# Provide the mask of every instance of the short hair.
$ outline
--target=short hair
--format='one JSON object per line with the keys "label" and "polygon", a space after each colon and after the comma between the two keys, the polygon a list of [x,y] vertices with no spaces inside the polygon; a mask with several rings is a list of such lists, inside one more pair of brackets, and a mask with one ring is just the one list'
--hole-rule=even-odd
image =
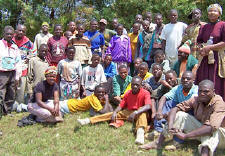
{"label": "short hair", "polygon": [[69,21],[68,25],[73,22],[73,24],[74,22],[76,26],[76,22],[74,21]]}
{"label": "short hair", "polygon": [[156,12],[155,17],[160,16],[162,19],[162,14],[161,13],[157,13]]}
{"label": "short hair", "polygon": [[142,15],[141,14],[137,14],[135,17],[136,19],[137,16],[141,16],[142,18]]}
{"label": "short hair", "polygon": [[102,88],[106,89],[105,85],[102,83],[101,83],[95,87],[94,91],[97,91],[97,89]]}
{"label": "short hair", "polygon": [[40,49],[40,47],[44,47],[48,48],[48,45],[44,43],[42,43],[38,49]]}
{"label": "short hair", "polygon": [[166,75],[171,73],[172,74],[176,77],[177,77],[177,75],[175,71],[173,70],[169,70],[164,74]]}
{"label": "short hair", "polygon": [[137,75],[133,77],[132,80],[136,79],[140,79],[138,80],[142,81],[142,78],[139,76]]}
{"label": "short hair", "polygon": [[134,25],[132,26],[136,25],[139,25],[140,27],[140,23],[136,22],[132,24]]}
{"label": "short hair", "polygon": [[14,28],[11,26],[8,25],[4,27],[4,33],[9,30],[12,30],[14,33]]}
{"label": "short hair", "polygon": [[81,23],[80,23],[76,26],[78,27],[76,28],[81,27],[85,28],[85,25]]}
{"label": "short hair", "polygon": [[178,11],[175,9],[171,9],[170,11],[170,15],[172,12],[176,12],[178,15]]}
{"label": "short hair", "polygon": [[106,53],[105,58],[108,56],[112,57],[112,55],[111,54],[107,54]]}
{"label": "short hair", "polygon": [[136,62],[137,60],[141,60],[139,61],[143,62],[143,59],[139,57],[135,58],[134,62]]}
{"label": "short hair", "polygon": [[143,24],[145,22],[150,23],[148,20],[143,20]]}
{"label": "short hair", "polygon": [[211,80],[205,79],[207,80],[202,80],[199,84],[199,86],[204,85],[210,85],[208,86],[212,89],[214,89],[214,84]]}
{"label": "short hair", "polygon": [[55,24],[53,30],[57,29],[55,28],[57,27],[61,27],[62,29],[62,25],[60,24]]}
{"label": "short hair", "polygon": [[97,23],[99,22],[95,19],[92,19],[90,22],[90,24],[94,22],[98,22]]}
{"label": "short hair", "polygon": [[145,66],[143,67],[148,68],[148,64],[146,62],[142,62],[139,66],[140,67],[141,66]]}
{"label": "short hair", "polygon": [[121,27],[125,27],[123,25],[119,23],[116,28],[117,31],[118,27],[123,26]]}
{"label": "short hair", "polygon": [[25,27],[26,30],[26,26],[23,24],[17,24],[16,27],[17,30],[19,26],[21,26]]}
{"label": "short hair", "polygon": [[67,52],[72,49],[73,50],[76,52],[76,50],[74,46],[70,46],[66,48],[65,52]]}
{"label": "short hair", "polygon": [[124,68],[128,69],[127,68],[127,66],[125,65],[120,65],[118,69],[118,71],[119,71]]}
{"label": "short hair", "polygon": [[92,53],[92,58],[97,57],[98,57],[100,58],[99,54],[95,54],[97,53],[93,54]]}
{"label": "short hair", "polygon": [[162,65],[158,63],[154,63],[152,66],[152,70],[155,66],[160,66],[160,67],[163,72],[163,66]]}
{"label": "short hair", "polygon": [[157,49],[155,52],[154,57],[156,54],[165,55],[164,51],[161,49]]}

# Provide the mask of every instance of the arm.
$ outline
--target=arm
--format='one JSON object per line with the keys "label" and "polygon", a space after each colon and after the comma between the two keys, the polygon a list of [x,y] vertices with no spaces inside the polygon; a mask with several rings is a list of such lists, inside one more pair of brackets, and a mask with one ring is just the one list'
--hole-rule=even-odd
{"label": "arm", "polygon": [[166,42],[167,41],[163,39],[162,42],[162,49],[165,53]]}
{"label": "arm", "polygon": [[160,80],[160,83],[166,87],[172,89],[172,87],[171,84],[170,86],[168,82],[164,80]]}
{"label": "arm", "polygon": [[54,92],[54,106],[55,116],[59,116],[59,91],[57,90],[55,91]]}
{"label": "arm", "polygon": [[27,81],[28,81],[27,86],[28,94],[32,94],[33,90],[34,75],[33,68],[34,63],[32,59],[29,61],[28,68]]}
{"label": "arm", "polygon": [[156,116],[158,120],[162,119],[163,117],[162,110],[164,105],[166,101],[166,97],[164,96],[163,95],[159,101],[158,108],[158,110]]}
{"label": "arm", "polygon": [[152,107],[152,116],[151,116],[152,118],[153,120],[156,114],[156,106],[155,99],[151,99]]}
{"label": "arm", "polygon": [[128,63],[131,63],[132,61],[132,53],[131,49],[130,38],[128,36],[128,45],[127,49],[128,47],[127,52],[128,58],[127,59]]}
{"label": "arm", "polygon": [[117,111],[118,112],[122,110],[122,107],[121,109],[120,104],[115,110],[112,115],[112,116],[111,120],[115,122],[116,120]]}
{"label": "arm", "polygon": [[120,86],[118,82],[117,81],[116,76],[113,77],[113,83],[112,81],[113,87],[113,92],[114,96],[120,96],[121,92],[120,91]]}
{"label": "arm", "polygon": [[106,93],[105,98],[105,104],[102,110],[99,111],[99,113],[103,114],[108,112],[112,112],[113,110],[111,104],[109,102],[108,96]]}

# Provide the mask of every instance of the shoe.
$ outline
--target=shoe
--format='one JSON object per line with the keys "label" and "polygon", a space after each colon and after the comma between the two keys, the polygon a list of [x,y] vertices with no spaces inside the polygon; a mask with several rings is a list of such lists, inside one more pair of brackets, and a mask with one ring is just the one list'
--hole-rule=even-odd
{"label": "shoe", "polygon": [[182,147],[183,144],[176,142],[178,141],[173,141],[173,143],[174,144],[165,146],[165,150],[170,151],[174,151]]}
{"label": "shoe", "polygon": [[114,122],[112,122],[108,125],[116,128],[118,128],[124,125],[124,121],[122,120],[117,120]]}
{"label": "shoe", "polygon": [[3,134],[1,130],[0,132],[0,136],[4,135]]}
{"label": "shoe", "polygon": [[138,128],[137,133],[137,134],[135,142],[136,144],[143,145],[144,143],[144,129],[142,128]]}
{"label": "shoe", "polygon": [[84,125],[89,124],[90,123],[90,119],[88,118],[84,118],[86,119],[77,119],[78,123],[83,126]]}
{"label": "shoe", "polygon": [[154,130],[153,131],[145,135],[145,138],[151,141],[152,140],[156,140],[157,136],[158,138],[160,134],[158,131]]}

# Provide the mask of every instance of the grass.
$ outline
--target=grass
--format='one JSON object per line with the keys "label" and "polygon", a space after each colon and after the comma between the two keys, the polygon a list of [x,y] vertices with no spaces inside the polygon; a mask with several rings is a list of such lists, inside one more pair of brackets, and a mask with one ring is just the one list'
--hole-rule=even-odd
{"label": "grass", "polygon": [[[32,155],[48,155],[59,156],[63,155],[88,156],[121,156],[127,155],[130,156],[184,156],[198,155],[197,148],[198,142],[189,141],[182,149],[172,152],[168,152],[164,150],[160,150],[142,151],[138,150],[138,146],[134,144],[135,137],[131,131],[132,124],[126,122],[124,126],[117,129],[110,128],[107,123],[102,123],[94,125],[89,125],[80,127],[76,121],[77,118],[81,118],[88,117],[88,113],[78,113],[71,115],[65,116],[65,122],[56,125],[38,124],[20,128],[17,125],[17,121],[29,113],[22,113],[20,114],[13,114],[13,116],[4,116],[0,121],[0,130],[4,133],[0,138],[0,155],[7,156]],[[217,156],[225,155],[225,150],[218,150],[216,153]]]}

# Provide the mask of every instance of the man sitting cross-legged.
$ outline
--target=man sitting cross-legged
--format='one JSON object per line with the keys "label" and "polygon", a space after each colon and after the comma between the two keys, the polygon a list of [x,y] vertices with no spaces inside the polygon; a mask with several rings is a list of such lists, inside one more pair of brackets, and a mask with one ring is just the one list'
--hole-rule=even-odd
{"label": "man sitting cross-legged", "polygon": [[142,79],[138,76],[136,76],[132,78],[131,84],[132,90],[128,91],[125,95],[119,106],[116,108],[114,112],[112,112],[93,117],[89,118],[82,119],[78,119],[78,122],[82,125],[92,123],[92,124],[105,121],[109,121],[111,120],[115,122],[117,119],[122,120],[127,120],[133,122],[135,122],[136,128],[137,137],[135,141],[136,143],[140,144],[144,144],[144,133],[147,127],[147,121],[146,112],[151,109],[150,93],[146,90],[142,88],[141,87]]}

